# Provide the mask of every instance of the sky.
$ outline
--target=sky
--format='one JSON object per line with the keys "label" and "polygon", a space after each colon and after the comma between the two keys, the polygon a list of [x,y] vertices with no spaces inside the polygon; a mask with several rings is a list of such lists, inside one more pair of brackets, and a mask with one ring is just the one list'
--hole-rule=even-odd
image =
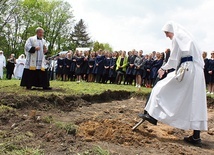
{"label": "sky", "polygon": [[171,48],[171,42],[161,30],[163,26],[167,21],[172,20],[182,25],[193,34],[199,45],[202,51],[207,51],[209,54],[214,48],[214,15],[213,17],[214,0],[67,0],[71,5],[76,22],[83,18],[88,28],[88,31],[93,41],[98,41],[104,43],[108,43],[112,46],[114,50],[124,50],[129,51],[133,49],[142,50],[146,53],[154,51],[164,52],[166,48]]}

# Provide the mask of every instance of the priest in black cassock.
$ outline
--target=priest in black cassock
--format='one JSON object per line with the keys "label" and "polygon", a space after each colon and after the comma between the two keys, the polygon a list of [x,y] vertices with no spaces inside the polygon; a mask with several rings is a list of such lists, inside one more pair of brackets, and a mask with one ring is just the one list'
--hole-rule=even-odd
{"label": "priest in black cassock", "polygon": [[45,90],[50,90],[48,75],[46,70],[45,67],[46,60],[45,59],[45,54],[47,51],[46,42],[43,38],[44,34],[44,32],[43,28],[39,27],[36,30],[36,35],[29,38],[28,39],[26,42],[25,47],[26,61],[22,79],[20,85],[27,87],[25,88],[31,90],[33,86],[36,87],[41,87]]}

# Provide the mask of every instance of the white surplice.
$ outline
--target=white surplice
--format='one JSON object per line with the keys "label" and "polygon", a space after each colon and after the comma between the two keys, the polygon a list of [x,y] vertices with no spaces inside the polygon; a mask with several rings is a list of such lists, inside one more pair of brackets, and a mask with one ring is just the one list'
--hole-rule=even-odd
{"label": "white surplice", "polygon": [[[37,36],[33,36],[27,39],[29,40],[26,41],[25,48],[26,60],[25,67],[26,69],[30,69],[32,67],[36,69],[40,69],[42,68],[42,64],[44,60],[44,56],[43,47],[45,46],[46,42],[44,39],[39,40],[38,38],[37,40]],[[39,46],[40,48],[40,50],[39,50],[34,53],[29,53],[29,52],[32,47],[36,47]],[[32,63],[32,58],[36,59],[33,61],[34,63],[33,65]],[[31,66],[32,65],[34,66]]]}
{"label": "white surplice", "polygon": [[186,130],[190,129],[195,130],[207,130],[207,108],[206,93],[206,89],[203,70],[204,62],[202,57],[202,53],[198,47],[192,36],[181,26],[173,22],[169,22],[164,26],[163,30],[169,32],[173,32],[174,36],[172,40],[172,46],[171,53],[169,61],[161,68],[165,70],[173,68],[176,69],[179,65],[182,57],[192,56],[194,61],[190,61],[182,63],[181,66],[185,66],[187,69],[182,80],[182,81],[176,79],[176,71],[169,73],[166,78],[158,82],[153,89],[149,100],[145,108],[145,109],[151,116],[160,121],[174,127]]}

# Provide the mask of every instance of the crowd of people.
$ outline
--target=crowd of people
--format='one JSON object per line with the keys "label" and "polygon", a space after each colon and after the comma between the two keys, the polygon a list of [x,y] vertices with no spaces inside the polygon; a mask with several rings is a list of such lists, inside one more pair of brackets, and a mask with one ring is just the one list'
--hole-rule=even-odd
{"label": "crowd of people", "polygon": [[14,54],[11,54],[9,58],[6,61],[5,55],[4,57],[3,51],[0,51],[0,79],[3,79],[3,69],[6,68],[6,78],[8,79],[12,79],[12,77],[13,77],[20,80],[22,77],[23,72],[26,59],[25,60],[25,56],[26,55],[22,54],[17,58],[19,59],[16,59]]}
{"label": "crowd of people", "polygon": [[207,87],[208,89],[207,94],[214,94],[214,51],[211,52],[211,57],[209,60],[207,57],[207,52],[203,52],[203,58],[205,63],[204,70],[205,80],[208,87]]}
{"label": "crowd of people", "polygon": [[101,83],[122,84],[135,85],[139,88],[142,86],[150,87],[155,86],[149,96],[145,106],[144,113],[139,114],[139,117],[151,123],[155,126],[160,121],[174,127],[185,130],[193,129],[193,135],[184,138],[184,141],[194,145],[201,146],[200,130],[207,130],[207,119],[206,90],[205,81],[208,86],[208,93],[214,94],[214,52],[211,53],[211,59],[207,59],[207,52],[201,52],[192,36],[185,28],[178,24],[171,21],[165,24],[162,30],[172,42],[172,52],[168,49],[162,53],[154,51],[150,54],[143,55],[143,50],[138,51],[133,50],[126,53],[125,51],[111,52],[100,50],[96,52],[90,51],[69,51],[63,54],[56,55],[48,58],[45,56],[48,51],[45,39],[43,39],[44,33],[43,28],[39,27],[36,30],[36,35],[28,38],[25,45],[25,49],[26,61],[22,54],[16,61],[14,53],[6,61],[2,51],[0,51],[0,78],[3,79],[3,68],[6,67],[7,71],[6,79],[11,79],[13,75],[21,80],[20,86],[24,87],[28,90],[32,90],[32,87],[41,87],[45,90],[51,90],[49,80],[75,81],[79,82],[83,81]]}
{"label": "crowd of people", "polygon": [[[162,53],[153,51],[151,54],[147,54],[143,55],[143,50],[138,51],[134,50],[130,51],[127,54],[125,51],[111,52],[107,52],[100,50],[96,52],[83,51],[74,51],[76,52],[69,51],[66,53],[51,57],[46,60],[46,68],[50,80],[72,81],[76,81],[78,83],[83,81],[100,83],[121,84],[134,85],[139,88],[143,86],[151,88],[153,86],[158,75],[158,71],[162,65],[163,65],[167,62],[170,55],[170,50],[168,49]],[[12,77],[17,79],[21,79],[23,72],[26,59],[24,54],[22,54],[16,59],[14,54],[11,54],[9,58],[6,60],[2,50],[0,52],[0,79],[3,79],[3,69],[6,68],[6,78],[11,79]],[[207,57],[207,52],[203,52],[203,56],[205,64],[204,69],[205,78],[208,89],[208,94],[214,94],[214,52],[211,52],[211,57],[209,60]]]}
{"label": "crowd of people", "polygon": [[85,52],[77,51],[75,52],[69,51],[65,54],[61,54],[54,58],[49,61],[48,71],[51,79],[66,81],[75,81],[79,82],[83,81],[100,83],[123,84],[136,85],[136,87],[140,87],[143,85],[147,87],[152,87],[153,83],[154,83],[157,76],[157,72],[164,62],[168,59],[170,52],[169,48],[164,52],[162,53],[154,51],[150,54],[143,55],[143,50],[138,51],[134,50],[130,51],[127,54],[125,51],[111,52],[107,52],[100,50],[96,52],[92,52],[86,51]]}

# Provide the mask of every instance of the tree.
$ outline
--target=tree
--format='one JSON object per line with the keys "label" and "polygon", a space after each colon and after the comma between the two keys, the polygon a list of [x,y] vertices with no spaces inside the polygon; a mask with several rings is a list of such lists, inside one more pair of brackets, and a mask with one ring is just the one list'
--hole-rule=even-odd
{"label": "tree", "polygon": [[48,42],[49,47],[49,51],[53,52],[55,50],[57,51],[63,47],[61,46],[69,46],[70,42],[71,42],[70,38],[70,34],[73,26],[73,15],[70,4],[63,0],[0,0],[0,12],[1,10],[0,19],[0,43],[1,47],[5,52],[7,56],[12,52],[18,55],[24,52],[24,46],[26,41],[29,36],[35,35],[35,29],[40,26],[44,28],[45,32],[45,38]]}
{"label": "tree", "polygon": [[0,18],[0,31],[1,33],[4,27],[5,27],[7,23],[11,23],[11,17],[13,16],[15,8],[17,7],[18,3],[19,0],[1,0],[0,3],[0,13],[1,11]]}
{"label": "tree", "polygon": [[80,21],[74,26],[74,30],[71,34],[71,38],[73,43],[76,44],[76,47],[90,47],[92,43],[90,38],[89,35],[86,30],[87,28],[83,20],[81,18]]}
{"label": "tree", "polygon": [[[25,0],[26,3],[24,3],[27,10],[32,10],[32,20],[33,20],[31,25],[28,29],[26,33],[30,32],[32,36],[35,32],[35,28],[39,26],[43,27],[45,31],[45,39],[48,41],[49,45],[49,51],[53,51],[55,50],[57,51],[63,48],[60,46],[63,44],[67,45],[70,42],[69,37],[70,32],[71,32],[73,21],[73,14],[71,10],[71,7],[69,3],[62,0],[32,0],[36,2],[31,6],[33,1],[29,0]],[[30,8],[34,8],[36,12],[35,12]],[[30,20],[27,18],[26,23]]]}
{"label": "tree", "polygon": [[20,0],[1,0],[0,3],[0,13],[1,11],[0,18],[0,42],[1,48],[0,50],[3,50],[5,53],[6,57],[9,56],[9,53],[6,52],[9,51],[11,52],[11,48],[14,44],[14,40],[15,40],[13,37],[13,33],[10,32],[13,32],[14,32],[16,37],[16,33],[18,30],[17,28],[13,29],[14,31],[11,30],[12,25],[15,25],[16,19],[14,16],[16,13],[16,11],[15,11],[18,5],[18,1]]}
{"label": "tree", "polygon": [[109,43],[104,43],[104,50],[111,52],[113,52],[113,50]]}
{"label": "tree", "polygon": [[93,50],[96,51],[101,50],[99,49],[104,50],[111,52],[113,51],[113,50],[109,43],[100,43],[97,41],[95,42],[94,42],[93,46]]}
{"label": "tree", "polygon": [[93,48],[94,51],[98,51],[100,49],[100,45],[98,41],[96,41],[95,43],[94,41]]}

